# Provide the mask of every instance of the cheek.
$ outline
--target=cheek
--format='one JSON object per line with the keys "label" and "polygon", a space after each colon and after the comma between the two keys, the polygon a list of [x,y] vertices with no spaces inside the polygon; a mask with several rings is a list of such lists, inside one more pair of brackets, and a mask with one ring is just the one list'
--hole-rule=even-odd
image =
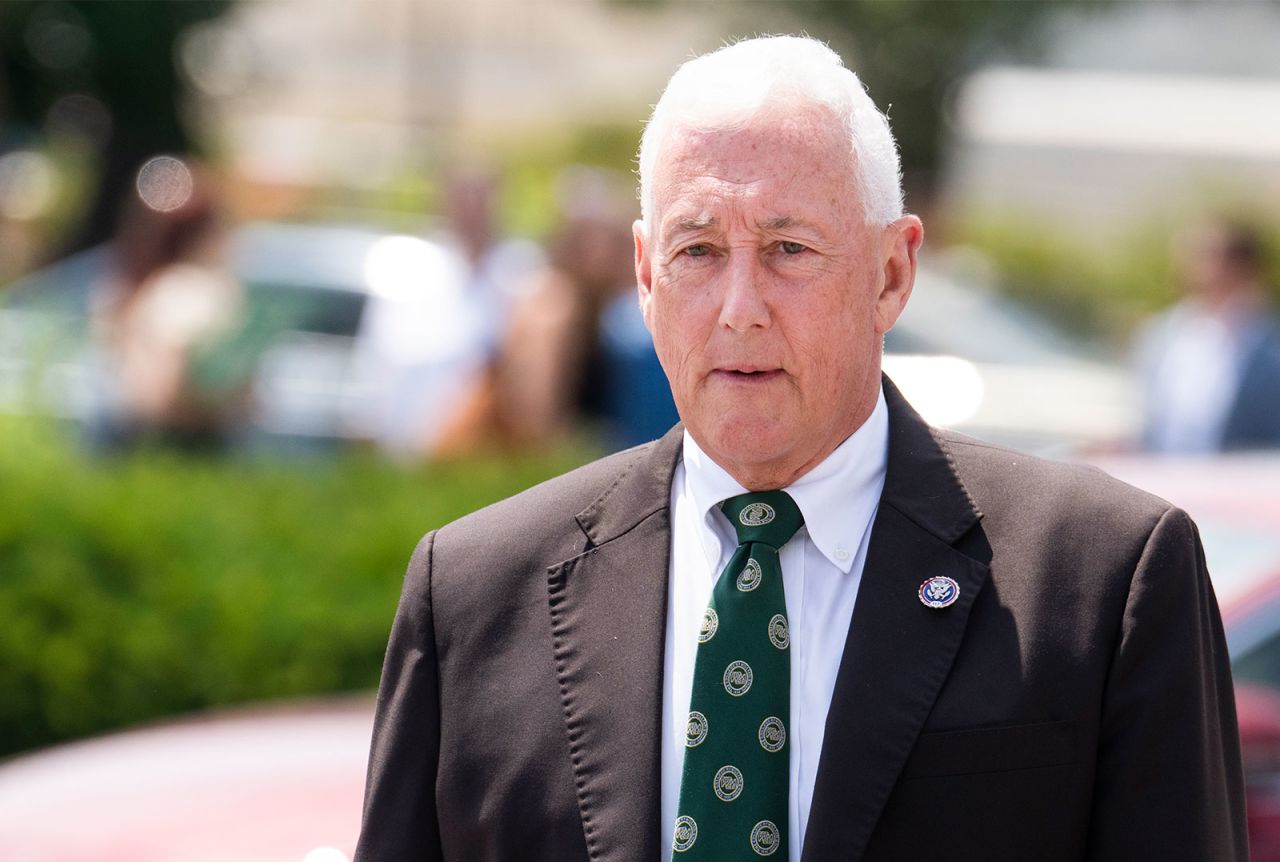
{"label": "cheek", "polygon": [[705,343],[717,315],[709,291],[696,285],[692,280],[668,276],[655,281],[648,317],[655,345],[665,364],[669,359],[682,360]]}
{"label": "cheek", "polygon": [[694,258],[682,257],[655,272],[654,281],[655,291],[670,309],[678,309],[678,313],[685,313],[711,301],[717,276],[716,263],[713,258]]}
{"label": "cheek", "polygon": [[803,332],[804,336],[790,339],[815,384],[809,388],[810,396],[818,400],[833,403],[863,379],[871,362],[878,353],[880,341],[874,329],[874,305],[869,300],[850,304],[847,292],[828,296],[805,311],[804,315],[792,319],[792,333]]}
{"label": "cheek", "polygon": [[669,320],[660,324],[654,336],[654,346],[660,362],[673,387],[692,384],[697,374],[699,350],[699,343],[695,334],[681,327],[678,320]]}

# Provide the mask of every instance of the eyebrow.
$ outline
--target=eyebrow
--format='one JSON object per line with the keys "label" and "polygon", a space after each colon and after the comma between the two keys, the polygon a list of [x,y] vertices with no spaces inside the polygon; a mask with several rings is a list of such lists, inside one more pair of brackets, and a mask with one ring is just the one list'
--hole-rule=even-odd
{"label": "eyebrow", "polygon": [[803,219],[787,215],[772,218],[765,221],[760,225],[763,229],[774,231],[780,231],[792,228],[800,228],[813,227],[812,223]]}
{"label": "eyebrow", "polygon": [[688,217],[680,219],[675,226],[679,231],[697,231],[705,228],[718,226],[720,222],[719,218],[715,216],[704,217],[706,218],[694,217]]}
{"label": "eyebrow", "polygon": [[[673,227],[673,233],[695,232],[708,228],[718,227],[721,223],[719,217],[714,215],[705,217],[685,217],[676,221]],[[771,231],[779,231],[799,227],[812,227],[811,223],[806,220],[787,215],[773,217],[757,224],[762,228]]]}

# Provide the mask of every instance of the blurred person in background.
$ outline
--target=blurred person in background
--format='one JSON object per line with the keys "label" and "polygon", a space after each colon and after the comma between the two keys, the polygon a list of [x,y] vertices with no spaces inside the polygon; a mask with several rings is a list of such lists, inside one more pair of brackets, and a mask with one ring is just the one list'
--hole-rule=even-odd
{"label": "blurred person in background", "polygon": [[224,380],[202,368],[202,360],[241,325],[243,313],[242,287],[229,270],[227,258],[228,225],[206,174],[168,156],[159,164],[160,186],[150,187],[144,182],[125,200],[115,234],[110,242],[111,268],[94,290],[91,313],[101,355],[101,411],[96,430],[99,442],[111,449],[154,443],[198,450],[221,450],[243,414],[247,393],[242,379]]}
{"label": "blurred person in background", "polygon": [[1185,298],[1146,324],[1138,338],[1136,353],[1145,393],[1144,447],[1151,451],[1167,453],[1199,453],[1280,446],[1280,334],[1263,277],[1265,253],[1259,233],[1243,222],[1216,218],[1183,231],[1175,240],[1174,248]]}
{"label": "blurred person in background", "polygon": [[633,244],[620,182],[604,171],[583,167],[566,168],[557,181],[563,222],[551,243],[549,263],[532,278],[528,291],[515,308],[495,362],[492,394],[494,423],[507,444],[519,448],[546,448],[588,424],[605,434],[609,446],[628,446],[660,437],[677,419],[669,390],[635,300]]}
{"label": "blurred person in background", "polygon": [[375,287],[361,321],[353,353],[354,396],[348,406],[348,420],[358,434],[374,441],[383,451],[397,458],[416,459],[445,455],[472,448],[471,434],[480,432],[471,418],[477,411],[477,392],[483,392],[512,306],[529,277],[542,263],[541,251],[530,241],[500,238],[496,222],[498,178],[488,171],[462,170],[447,181],[445,197],[446,230],[431,243],[418,242],[393,284]]}
{"label": "blurred person in background", "polygon": [[614,296],[630,288],[633,279],[628,219],[623,215],[608,175],[588,168],[568,168],[558,177],[558,193],[563,221],[550,243],[549,264],[533,278],[528,294],[516,309],[505,336],[497,368],[497,406],[503,427],[517,446],[540,447],[560,438],[587,417],[599,417],[605,382],[601,376],[599,321],[603,309]]}
{"label": "blurred person in background", "polygon": [[457,250],[465,260],[467,291],[488,311],[482,322],[482,338],[487,353],[493,354],[499,347],[511,308],[523,294],[530,276],[544,264],[546,258],[538,244],[528,239],[502,236],[499,225],[501,177],[494,169],[469,167],[454,172],[446,183],[445,196],[446,230],[438,237],[442,243]]}

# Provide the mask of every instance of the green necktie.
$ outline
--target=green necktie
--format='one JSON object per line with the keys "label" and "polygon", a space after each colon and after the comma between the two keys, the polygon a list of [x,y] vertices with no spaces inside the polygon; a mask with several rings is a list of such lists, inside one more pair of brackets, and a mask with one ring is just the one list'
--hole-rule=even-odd
{"label": "green necktie", "polygon": [[699,633],[673,848],[673,860],[713,862],[772,856],[780,850],[786,857],[789,783],[789,640],[784,591],[778,552],[804,521],[794,501],[782,490],[735,496],[720,506],[737,531],[739,545],[716,584]]}

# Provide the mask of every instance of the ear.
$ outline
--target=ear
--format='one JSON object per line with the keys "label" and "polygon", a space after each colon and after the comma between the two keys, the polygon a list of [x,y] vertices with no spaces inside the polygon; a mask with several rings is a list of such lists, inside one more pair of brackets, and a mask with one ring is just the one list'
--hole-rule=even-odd
{"label": "ear", "polygon": [[917,253],[923,241],[923,226],[919,218],[913,215],[905,215],[887,226],[882,233],[881,241],[882,283],[875,310],[877,332],[882,335],[891,329],[904,309],[913,289],[917,265]]}
{"label": "ear", "polygon": [[633,224],[633,233],[635,252],[635,266],[639,304],[647,327],[652,333],[651,316],[652,292],[652,261],[648,245],[649,241],[643,221],[637,219]]}

